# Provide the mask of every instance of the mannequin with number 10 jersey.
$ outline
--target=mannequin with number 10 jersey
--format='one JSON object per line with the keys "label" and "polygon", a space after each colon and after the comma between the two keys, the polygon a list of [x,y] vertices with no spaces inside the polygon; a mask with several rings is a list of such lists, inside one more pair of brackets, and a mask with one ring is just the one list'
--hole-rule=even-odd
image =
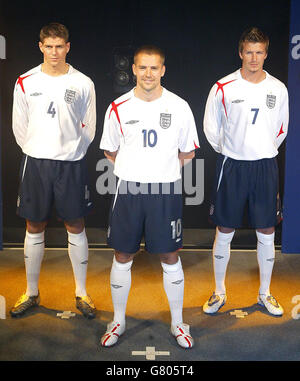
{"label": "mannequin with number 10 jersey", "polygon": [[178,149],[182,152],[190,152],[199,146],[197,132],[193,115],[188,103],[163,87],[162,96],[151,102],[144,101],[135,96],[133,90],[121,96],[109,106],[106,113],[103,133],[100,148],[111,152],[119,150],[115,163],[114,174],[123,180],[147,183],[172,182],[180,179],[180,163],[178,159]]}

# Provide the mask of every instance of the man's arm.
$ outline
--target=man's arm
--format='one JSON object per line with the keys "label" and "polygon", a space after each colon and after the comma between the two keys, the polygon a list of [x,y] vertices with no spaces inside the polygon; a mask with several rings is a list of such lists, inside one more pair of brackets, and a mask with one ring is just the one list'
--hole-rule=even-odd
{"label": "man's arm", "polygon": [[178,149],[178,159],[179,157],[181,167],[183,166],[193,159],[195,155],[195,149],[198,149],[200,145],[199,142],[196,126],[194,118],[192,111],[187,102],[185,102],[183,106],[182,115],[183,116],[182,123],[180,131]]}
{"label": "man's arm", "polygon": [[181,167],[182,167],[188,163],[195,157],[195,153],[194,151],[188,152],[180,152],[179,150],[178,157],[180,161]]}
{"label": "man's arm", "polygon": [[83,110],[82,121],[82,130],[85,137],[88,145],[93,141],[95,135],[96,129],[96,99],[95,88],[93,82],[91,82],[88,94],[84,104]]}
{"label": "man's arm", "polygon": [[276,145],[278,149],[279,147],[286,137],[288,131],[289,113],[289,105],[288,92],[286,88],[284,86],[283,93],[281,99],[280,109],[279,116],[278,124],[276,134]]}
{"label": "man's arm", "polygon": [[13,132],[17,143],[22,149],[24,144],[27,132],[28,122],[28,108],[25,95],[25,92],[23,92],[21,86],[16,82],[14,90],[13,101],[12,124]]}
{"label": "man's arm", "polygon": [[116,156],[118,152],[120,144],[120,140],[119,131],[120,126],[118,120],[115,119],[115,115],[112,111],[112,107],[111,105],[107,108],[104,119],[103,131],[100,143],[100,149],[104,150],[104,154],[106,158],[114,164]]}
{"label": "man's arm", "polygon": [[203,125],[204,123],[204,132],[206,137],[208,141],[212,147],[216,152],[220,152],[221,148],[220,146],[221,130],[221,115],[218,95],[216,93],[216,85],[214,85],[210,91],[207,100],[206,104]]}
{"label": "man's arm", "polygon": [[106,158],[114,164],[118,151],[112,152],[104,150],[104,154]]}

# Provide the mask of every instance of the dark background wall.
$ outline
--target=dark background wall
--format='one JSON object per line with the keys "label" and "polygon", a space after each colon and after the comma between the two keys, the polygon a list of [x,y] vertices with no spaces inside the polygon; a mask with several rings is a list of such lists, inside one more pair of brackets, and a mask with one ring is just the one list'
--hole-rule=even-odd
{"label": "dark background wall", "polygon": [[[239,68],[240,64],[237,48],[239,37],[245,28],[254,25],[264,30],[270,37],[270,49],[268,58],[265,63],[265,69],[287,85],[289,29],[289,10],[290,2],[286,0],[266,0],[252,4],[239,1],[173,0],[132,0],[88,1],[81,2],[43,2],[37,1],[15,2],[1,1],[0,6],[0,34],[6,37],[7,51],[7,59],[0,61],[1,89],[1,122],[3,206],[3,224],[5,228],[24,227],[24,221],[15,215],[15,209],[18,184],[18,176],[21,152],[14,139],[11,127],[11,115],[13,87],[18,76],[41,63],[42,56],[38,48],[39,29],[44,25],[55,20],[66,25],[70,31],[71,49],[67,59],[73,66],[87,75],[94,81],[97,95],[97,134],[88,152],[89,171],[95,210],[86,220],[88,227],[106,227],[111,195],[100,196],[96,190],[96,182],[99,174],[96,170],[96,163],[105,156],[98,148],[102,132],[102,124],[105,111],[111,101],[119,95],[114,92],[112,81],[112,64],[113,52],[116,47],[137,47],[146,43],[156,44],[165,50],[167,71],[162,84],[188,101],[193,111],[197,125],[201,149],[197,151],[196,159],[204,159],[204,200],[201,205],[184,207],[184,227],[189,228],[209,228],[208,218],[209,198],[214,170],[215,154],[208,144],[203,133],[202,123],[206,98],[211,87],[215,81]],[[283,193],[284,163],[284,146],[280,149],[279,162],[281,177],[280,186]],[[60,222],[53,218],[49,226],[61,226]]]}

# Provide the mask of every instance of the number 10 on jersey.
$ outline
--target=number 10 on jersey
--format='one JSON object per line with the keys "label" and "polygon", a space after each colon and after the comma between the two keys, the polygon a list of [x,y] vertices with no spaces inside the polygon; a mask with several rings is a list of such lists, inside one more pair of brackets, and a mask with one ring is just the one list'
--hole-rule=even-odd
{"label": "number 10 on jersey", "polygon": [[153,147],[156,145],[157,141],[157,135],[156,131],[151,129],[151,130],[148,131],[144,129],[143,131],[142,129],[143,139],[143,146],[146,147]]}

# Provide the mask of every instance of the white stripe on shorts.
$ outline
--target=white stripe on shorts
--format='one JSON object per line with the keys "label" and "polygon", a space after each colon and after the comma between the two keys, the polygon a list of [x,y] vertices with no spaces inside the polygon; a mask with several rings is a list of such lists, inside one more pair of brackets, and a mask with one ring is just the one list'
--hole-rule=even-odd
{"label": "white stripe on shorts", "polygon": [[27,154],[25,158],[24,165],[22,175],[21,182],[22,182],[24,177],[25,171],[27,164],[28,155]]}
{"label": "white stripe on shorts", "polygon": [[226,161],[228,157],[225,156],[223,160],[223,161],[220,173],[218,182],[217,191],[218,191],[222,178],[223,174],[223,168]]}
{"label": "white stripe on shorts", "polygon": [[116,192],[112,208],[112,212],[114,209],[115,205],[119,191],[119,187],[122,180],[119,178],[117,185]]}

